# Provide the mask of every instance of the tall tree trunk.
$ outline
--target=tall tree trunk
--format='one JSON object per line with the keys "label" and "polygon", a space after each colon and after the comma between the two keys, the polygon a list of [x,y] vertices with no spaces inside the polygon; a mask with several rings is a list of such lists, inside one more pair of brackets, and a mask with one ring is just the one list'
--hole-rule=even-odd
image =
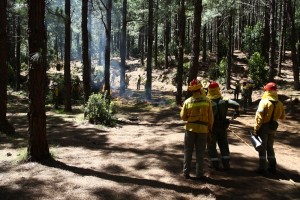
{"label": "tall tree trunk", "polygon": [[203,34],[202,47],[203,45],[202,60],[204,62],[206,62],[207,58],[207,40],[206,42],[207,34],[207,24],[205,24],[203,28]]}
{"label": "tall tree trunk", "polygon": [[141,65],[144,66],[144,31],[145,27],[143,25],[140,29],[139,36],[139,48],[141,60]]}
{"label": "tall tree trunk", "polygon": [[30,138],[29,137],[28,156],[28,160],[33,161],[42,161],[50,158],[49,149],[46,134],[46,124],[45,101],[46,72],[46,52],[43,52],[46,40],[46,35],[44,22],[45,18],[45,0],[36,1],[32,0],[28,0],[28,15],[29,49],[30,60],[29,61],[29,111],[27,115],[28,116],[29,126],[28,130]]}
{"label": "tall tree trunk", "polygon": [[71,5],[70,0],[65,0],[65,53],[64,72],[64,101],[65,111],[69,111],[68,112],[72,111],[71,102],[71,73],[70,69],[71,53],[71,18],[70,13]]}
{"label": "tall tree trunk", "polygon": [[7,52],[8,47],[7,24],[7,0],[1,0],[0,3],[0,72],[1,76],[0,81],[0,132],[3,132],[7,134],[11,134],[15,132],[14,129],[8,121],[6,116],[7,112],[7,87],[8,67],[7,63],[8,55],[8,50]]}
{"label": "tall tree trunk", "polygon": [[59,34],[59,41],[58,39],[59,43],[60,55],[60,61],[63,61],[64,57],[64,46],[63,42],[64,44],[63,34]]}
{"label": "tall tree trunk", "polygon": [[233,10],[230,10],[230,15],[228,17],[228,42],[227,59],[227,64],[226,79],[226,89],[229,90],[230,88],[231,72],[232,58],[233,40],[233,36],[232,32],[233,26]]}
{"label": "tall tree trunk", "polygon": [[156,69],[158,66],[158,14],[159,4],[159,0],[156,0],[155,18],[155,37],[154,52],[154,65]]}
{"label": "tall tree trunk", "polygon": [[178,24],[179,28],[179,48],[178,63],[176,80],[177,86],[177,90],[176,101],[177,105],[181,105],[182,103],[182,95],[183,77],[183,73],[184,55],[185,37],[185,13],[185,0],[180,0],[179,11],[178,16],[179,20]]}
{"label": "tall tree trunk", "polygon": [[93,50],[92,49],[92,0],[88,0],[88,38],[89,36],[88,43],[89,59],[89,65],[91,69],[91,74],[95,73],[94,72],[94,67],[92,65]]}
{"label": "tall tree trunk", "polygon": [[168,16],[165,23],[165,69],[168,69],[169,65],[169,50],[170,36],[171,24]]}
{"label": "tall tree trunk", "polygon": [[212,52],[213,52],[213,28],[212,24],[208,27],[210,28],[209,41],[209,51]]}
{"label": "tall tree trunk", "polygon": [[264,22],[264,37],[262,47],[262,51],[261,49],[262,55],[266,61],[269,60],[269,57],[267,52],[269,51],[270,37],[270,19],[269,21],[270,17],[270,9],[269,11],[268,5],[265,5],[265,9]]}
{"label": "tall tree trunk", "polygon": [[199,48],[200,40],[200,32],[201,24],[202,4],[202,0],[194,0],[194,13],[193,32],[192,51],[190,68],[189,70],[189,74],[188,83],[190,83],[190,81],[196,78],[197,78],[199,63],[199,58],[200,46]]}
{"label": "tall tree trunk", "polygon": [[275,0],[270,0],[270,22],[269,20],[270,26],[269,25],[270,31],[270,37],[269,54],[269,64],[270,72],[269,81],[274,81],[275,73],[275,50],[276,46],[275,42],[276,38],[276,34],[274,29],[275,27]]}
{"label": "tall tree trunk", "polygon": [[[171,35],[172,40],[173,39],[173,43],[172,41],[173,45],[175,42],[175,46],[178,47],[179,47],[179,38],[178,23],[179,23],[178,20],[179,20],[178,17],[178,11],[177,13],[174,17],[173,28],[173,37]],[[179,57],[178,53],[179,53],[178,51],[174,51],[174,54],[173,52],[176,61],[178,61],[178,55]],[[177,0],[178,4],[178,8],[179,6],[179,2],[180,4],[179,0]]]}
{"label": "tall tree trunk", "polygon": [[286,0],[283,0],[281,6],[281,16],[283,16],[279,19],[281,20],[280,35],[279,53],[278,58],[278,76],[281,76],[282,60],[283,62],[284,52],[283,54],[284,48],[284,41],[286,29],[287,19],[286,21],[287,16],[286,5]]}
{"label": "tall tree trunk", "polygon": [[131,38],[129,34],[129,31],[127,31],[126,35],[127,33],[126,40],[126,58],[127,60],[130,59],[130,54],[131,42]]}
{"label": "tall tree trunk", "polygon": [[148,45],[147,62],[147,66],[146,71],[147,71],[146,90],[146,98],[149,100],[153,99],[152,98],[152,93],[151,95],[152,87],[152,56],[153,38],[153,0],[149,0],[149,4],[148,11],[149,9],[148,22]]}
{"label": "tall tree trunk", "polygon": [[[167,7],[167,11],[165,21],[165,30],[164,34],[165,40],[165,56],[164,54],[165,58],[164,57],[165,62],[164,64],[165,69],[168,69],[169,67],[169,48],[171,33],[171,13],[169,7]],[[169,4],[170,6],[170,0],[166,0],[165,4],[168,6]]]}
{"label": "tall tree trunk", "polygon": [[16,44],[17,42],[16,47],[16,90],[19,91],[20,89],[20,74],[21,62],[20,58],[21,60],[21,28],[20,17],[18,14],[17,19],[17,37]]}
{"label": "tall tree trunk", "polygon": [[125,73],[126,55],[126,44],[127,38],[126,40],[127,26],[127,0],[123,0],[122,18],[122,24],[121,45],[120,49],[121,63],[120,83],[120,95],[123,95],[125,92]]}
{"label": "tall tree trunk", "polygon": [[[191,20],[189,19],[187,19],[187,42],[185,43],[190,44],[190,34],[191,30],[190,32],[191,27],[190,29],[191,25]],[[190,52],[190,47],[188,52],[189,54]]]}
{"label": "tall tree trunk", "polygon": [[112,0],[108,0],[106,6],[106,25],[105,29],[106,37],[105,54],[105,69],[104,73],[105,79],[105,88],[104,88],[108,93],[109,96],[110,94],[110,52],[111,36],[111,20],[112,4]]}
{"label": "tall tree trunk", "polygon": [[221,43],[220,39],[221,29],[222,20],[220,16],[218,16],[216,20],[217,20],[216,27],[216,46],[215,44],[216,48],[216,63],[218,66],[222,58],[221,57]]}
{"label": "tall tree trunk", "polygon": [[78,32],[76,35],[76,41],[77,55],[77,60],[80,61],[82,60],[82,50],[80,42],[80,35]]}
{"label": "tall tree trunk", "polygon": [[291,27],[291,31],[290,42],[292,54],[293,70],[294,84],[294,88],[295,90],[299,90],[300,89],[299,80],[299,68],[297,60],[296,43],[296,34],[295,15],[295,11],[291,0],[287,0],[287,7],[288,15]]}
{"label": "tall tree trunk", "polygon": [[[9,53],[8,58],[8,62],[12,67],[15,71],[16,59],[15,55],[16,56],[15,52],[16,48],[16,41],[15,37],[16,33],[16,15],[14,9],[16,1],[17,0],[12,0],[8,1],[8,10],[11,11],[11,16],[12,17],[8,16],[7,30],[9,43],[8,44]],[[11,24],[13,25],[10,25]]]}
{"label": "tall tree trunk", "polygon": [[91,74],[91,68],[89,60],[89,47],[88,42],[89,44],[88,27],[87,29],[88,24],[87,20],[88,14],[88,0],[83,0],[82,3],[82,51],[83,71],[83,79],[84,97],[84,101],[87,102],[91,93],[91,77],[90,72]]}

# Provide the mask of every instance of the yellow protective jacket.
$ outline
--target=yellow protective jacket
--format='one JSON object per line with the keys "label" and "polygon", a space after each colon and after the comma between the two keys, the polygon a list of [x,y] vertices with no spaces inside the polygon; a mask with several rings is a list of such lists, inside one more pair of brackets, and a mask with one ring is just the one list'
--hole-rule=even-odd
{"label": "yellow protective jacket", "polygon": [[271,101],[275,102],[275,108],[273,118],[274,121],[277,121],[279,119],[285,119],[285,111],[282,102],[281,103],[275,95],[275,97],[268,94],[266,96],[266,93],[260,102],[255,116],[255,120],[254,131],[258,131],[263,124],[270,122],[272,115],[272,114],[274,107],[273,103]]}
{"label": "yellow protective jacket", "polygon": [[191,97],[186,100],[185,101],[180,113],[180,116],[182,120],[186,121],[185,128],[188,131],[199,133],[208,133],[212,131],[214,120],[213,114],[212,105],[211,101],[205,96],[199,93],[194,93],[192,97]]}

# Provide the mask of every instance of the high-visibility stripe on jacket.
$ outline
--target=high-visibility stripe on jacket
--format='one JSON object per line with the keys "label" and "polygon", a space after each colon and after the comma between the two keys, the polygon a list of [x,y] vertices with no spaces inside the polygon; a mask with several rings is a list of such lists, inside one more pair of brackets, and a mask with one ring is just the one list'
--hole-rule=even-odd
{"label": "high-visibility stripe on jacket", "polygon": [[181,110],[180,115],[181,119],[187,122],[185,125],[186,130],[198,133],[207,133],[212,131],[212,128],[214,120],[211,101],[206,97],[205,96],[200,94],[201,93],[194,93],[193,96],[185,100],[184,104]]}
{"label": "high-visibility stripe on jacket", "polygon": [[[265,98],[260,101],[256,114],[255,119],[254,131],[258,131],[263,124],[267,123],[271,120],[272,114],[274,107],[273,103],[271,102],[269,98]],[[282,102],[278,101],[276,101],[274,113],[273,118],[274,121],[276,121],[279,119],[285,119],[285,113],[284,108]]]}

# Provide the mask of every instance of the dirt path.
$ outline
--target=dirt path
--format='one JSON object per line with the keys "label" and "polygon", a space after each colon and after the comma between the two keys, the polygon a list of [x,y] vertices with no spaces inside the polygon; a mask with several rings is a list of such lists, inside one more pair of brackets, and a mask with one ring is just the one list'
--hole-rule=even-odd
{"label": "dirt path", "polygon": [[[251,146],[247,130],[251,128],[256,105],[251,108],[247,114],[243,114],[230,125],[229,139],[230,143],[232,170],[228,172],[214,171],[208,168],[208,160],[206,156],[205,174],[210,178],[206,184],[192,180],[185,180],[182,176],[183,144],[183,122],[179,120],[179,108],[169,106],[165,103],[165,94],[160,93],[155,96],[150,106],[142,102],[124,100],[124,108],[118,113],[123,122],[116,128],[108,128],[82,123],[75,123],[75,115],[60,115],[51,111],[47,112],[48,120],[48,139],[51,151],[56,160],[43,165],[35,163],[16,164],[16,160],[25,150],[27,144],[26,127],[26,109],[17,109],[9,115],[10,120],[14,121],[20,136],[11,138],[0,134],[0,199],[131,199],[250,199],[300,199],[300,186],[299,165],[300,161],[299,138],[299,122],[295,116],[288,116],[288,121],[280,126],[278,136],[275,145],[275,149],[279,166],[279,172],[277,176],[271,175],[264,177],[258,176],[252,172],[257,166],[258,156]],[[135,120],[130,122],[129,118]]]}

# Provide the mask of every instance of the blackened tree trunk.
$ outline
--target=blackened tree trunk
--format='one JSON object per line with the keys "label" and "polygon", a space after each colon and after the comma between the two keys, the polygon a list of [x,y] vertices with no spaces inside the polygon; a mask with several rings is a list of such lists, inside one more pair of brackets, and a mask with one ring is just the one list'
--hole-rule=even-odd
{"label": "blackened tree trunk", "polygon": [[288,18],[290,22],[291,27],[291,31],[290,42],[292,54],[293,70],[294,84],[294,88],[295,90],[299,90],[300,89],[299,80],[299,68],[297,60],[296,43],[296,33],[295,16],[295,12],[294,7],[291,0],[287,0],[287,4]]}
{"label": "blackened tree trunk", "polygon": [[6,116],[7,112],[7,83],[8,71],[7,58],[8,54],[7,49],[8,49],[8,45],[7,41],[8,41],[7,31],[6,26],[7,28],[7,0],[1,0],[0,3],[0,72],[1,76],[0,81],[0,132],[3,132],[7,134],[11,134],[14,133],[14,129],[8,121]]}
{"label": "blackened tree trunk", "polygon": [[153,38],[153,0],[149,0],[149,5],[148,9],[149,13],[148,18],[148,45],[147,62],[147,66],[146,71],[147,71],[146,90],[146,98],[149,100],[153,99],[152,98],[152,93],[151,95],[152,87],[152,56]]}
{"label": "blackened tree trunk", "polygon": [[64,76],[64,101],[65,111],[72,111],[71,100],[71,74],[70,70],[71,52],[71,18],[70,13],[71,5],[70,0],[65,0],[65,49]]}
{"label": "blackened tree trunk", "polygon": [[192,51],[190,68],[189,70],[189,74],[188,83],[190,83],[190,81],[196,78],[197,78],[199,63],[199,55],[200,49],[199,45],[200,41],[200,32],[201,24],[202,4],[202,0],[194,0],[194,13],[193,32]]}
{"label": "blackened tree trunk", "polygon": [[20,16],[17,16],[17,32],[16,49],[16,90],[19,91],[20,89],[20,74],[21,62],[20,58],[21,60],[21,29]]}
{"label": "blackened tree trunk", "polygon": [[83,0],[82,3],[82,50],[83,70],[83,79],[84,97],[84,101],[87,102],[89,98],[91,91],[91,85],[90,87],[91,82],[91,78],[90,74],[91,72],[91,68],[89,60],[89,44],[88,46],[89,41],[87,40],[89,40],[87,24],[88,10],[88,0]]}
{"label": "blackened tree trunk", "polygon": [[183,69],[184,55],[185,37],[185,0],[180,0],[179,11],[178,15],[179,19],[178,25],[179,27],[179,49],[177,73],[176,81],[177,85],[177,90],[176,101],[177,105],[182,105],[182,95],[183,77]]}
{"label": "blackened tree trunk", "polygon": [[105,79],[105,88],[104,88],[110,95],[110,52],[111,36],[111,20],[112,4],[112,0],[108,0],[106,6],[106,24],[105,29],[106,37],[105,54],[105,69],[104,73]]}
{"label": "blackened tree trunk", "polygon": [[123,95],[125,92],[125,73],[126,55],[126,44],[127,38],[126,40],[127,24],[127,0],[123,0],[122,18],[122,26],[121,43],[120,51],[121,57],[121,65],[120,82],[120,95]]}
{"label": "blackened tree trunk", "polygon": [[28,116],[29,126],[28,130],[29,132],[28,161],[42,161],[50,158],[49,149],[46,134],[46,125],[45,102],[46,69],[46,52],[43,51],[45,45],[46,39],[46,35],[44,22],[45,18],[45,0],[36,1],[34,0],[28,0],[28,15],[29,49],[29,84],[28,82],[29,90],[29,109]]}
{"label": "blackened tree trunk", "polygon": [[270,12],[269,27],[270,37],[269,54],[269,66],[270,72],[269,81],[274,81],[275,73],[275,51],[276,43],[275,22],[275,0],[270,0]]}

